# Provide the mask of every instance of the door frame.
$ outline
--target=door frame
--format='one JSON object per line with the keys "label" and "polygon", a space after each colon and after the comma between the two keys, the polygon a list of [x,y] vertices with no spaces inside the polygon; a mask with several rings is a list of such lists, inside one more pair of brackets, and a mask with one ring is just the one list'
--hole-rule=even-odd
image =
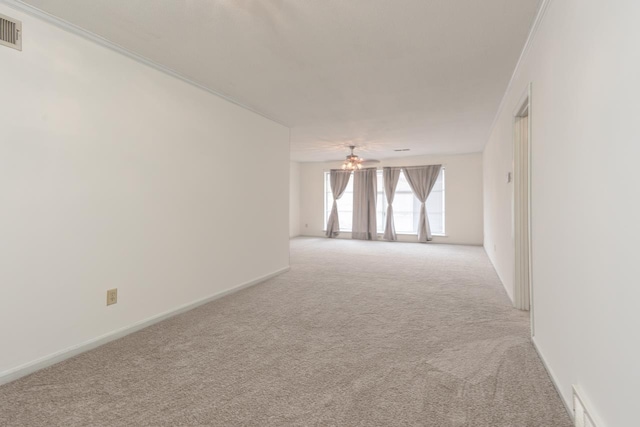
{"label": "door frame", "polygon": [[[512,115],[513,137],[513,159],[514,181],[512,199],[513,243],[514,247],[514,295],[515,297],[516,287],[521,285],[520,281],[517,274],[518,268],[515,266],[524,259],[527,264],[530,321],[531,325],[531,337],[535,336],[534,299],[533,277],[532,270],[532,220],[531,216],[532,208],[532,109],[531,101],[532,97],[532,83],[529,83],[517,103]],[[516,229],[516,197],[520,197],[520,193],[516,187],[516,175],[521,168],[518,166],[523,159],[516,159],[516,145],[520,143],[519,134],[516,128],[517,121],[521,118],[526,116],[528,117],[527,128],[527,136],[526,159],[525,159],[527,171],[526,175],[527,219],[526,224],[520,224],[519,229]],[[527,236],[527,243],[525,247],[518,247],[516,243],[516,233],[520,233]],[[523,250],[527,250],[527,256],[523,258],[520,255]]]}

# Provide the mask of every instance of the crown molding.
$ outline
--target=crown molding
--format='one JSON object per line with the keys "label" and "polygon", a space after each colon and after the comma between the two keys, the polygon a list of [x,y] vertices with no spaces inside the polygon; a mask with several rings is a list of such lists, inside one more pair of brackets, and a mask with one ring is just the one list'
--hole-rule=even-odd
{"label": "crown molding", "polygon": [[542,2],[532,25],[525,43],[510,79],[497,110],[491,125],[489,129],[489,133],[485,142],[485,147],[495,127],[501,112],[504,108],[508,95],[512,88],[515,78],[528,54],[540,26],[552,1],[553,0],[542,0]]}
{"label": "crown molding", "polygon": [[21,0],[0,0],[0,3],[14,9],[51,24],[61,29],[90,41],[127,57],[163,73],[209,93],[281,125],[290,128],[287,124],[240,102],[229,96],[217,91],[174,70],[136,53],[108,40],[103,37],[91,32],[60,18],[26,3]]}

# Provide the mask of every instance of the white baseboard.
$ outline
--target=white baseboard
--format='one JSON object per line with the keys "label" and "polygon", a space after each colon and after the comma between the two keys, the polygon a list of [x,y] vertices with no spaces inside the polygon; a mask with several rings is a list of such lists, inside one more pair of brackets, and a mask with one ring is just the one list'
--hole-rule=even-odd
{"label": "white baseboard", "polygon": [[507,287],[505,283],[506,283],[501,276],[492,257],[491,256],[487,247],[483,244],[483,248],[494,270],[508,297],[512,304],[513,305],[515,306],[515,302],[511,292],[510,291]]}
{"label": "white baseboard", "polygon": [[[483,243],[471,242],[449,241],[450,237],[447,235],[434,235],[433,240],[426,243],[427,244],[437,244],[467,246],[483,246]],[[383,239],[383,233],[377,233],[377,240],[370,240],[373,242],[398,243],[417,243],[426,244],[419,241],[417,235],[409,234],[398,234],[398,241],[391,242]],[[326,238],[325,233],[319,234],[312,232],[299,234],[297,237],[316,238]],[[342,231],[338,235],[332,239],[339,239],[337,240],[345,239],[352,240],[352,232]]]}
{"label": "white baseboard", "polygon": [[269,274],[260,277],[238,285],[227,290],[219,292],[204,298],[180,306],[176,308],[156,315],[127,326],[89,340],[16,367],[0,373],[0,385],[8,383],[17,379],[75,356],[145,328],[159,322],[207,303],[252,286],[289,271],[291,267],[285,267]]}
{"label": "white baseboard", "polygon": [[545,358],[539,348],[536,342],[534,337],[531,338],[534,347],[544,366],[551,379],[552,383],[561,399],[571,419],[574,420],[574,414],[571,402],[566,401],[562,392],[557,378],[547,363]]}

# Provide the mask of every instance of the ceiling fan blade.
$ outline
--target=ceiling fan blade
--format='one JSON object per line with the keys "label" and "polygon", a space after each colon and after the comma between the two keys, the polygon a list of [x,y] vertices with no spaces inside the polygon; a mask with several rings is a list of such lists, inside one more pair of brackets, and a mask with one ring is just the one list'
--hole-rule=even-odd
{"label": "ceiling fan blade", "polygon": [[362,160],[361,164],[371,164],[380,163],[380,160],[372,159],[368,159],[366,160]]}

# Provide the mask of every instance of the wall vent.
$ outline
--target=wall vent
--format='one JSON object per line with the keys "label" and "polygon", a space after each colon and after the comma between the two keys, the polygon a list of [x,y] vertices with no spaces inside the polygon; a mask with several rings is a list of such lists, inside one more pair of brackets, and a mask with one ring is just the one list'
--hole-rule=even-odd
{"label": "wall vent", "polygon": [[0,15],[0,45],[10,47],[18,50],[22,50],[22,26],[21,22],[1,14]]}
{"label": "wall vent", "polygon": [[597,427],[594,417],[589,406],[582,393],[578,387],[574,385],[573,388],[574,419],[575,423],[575,427]]}

